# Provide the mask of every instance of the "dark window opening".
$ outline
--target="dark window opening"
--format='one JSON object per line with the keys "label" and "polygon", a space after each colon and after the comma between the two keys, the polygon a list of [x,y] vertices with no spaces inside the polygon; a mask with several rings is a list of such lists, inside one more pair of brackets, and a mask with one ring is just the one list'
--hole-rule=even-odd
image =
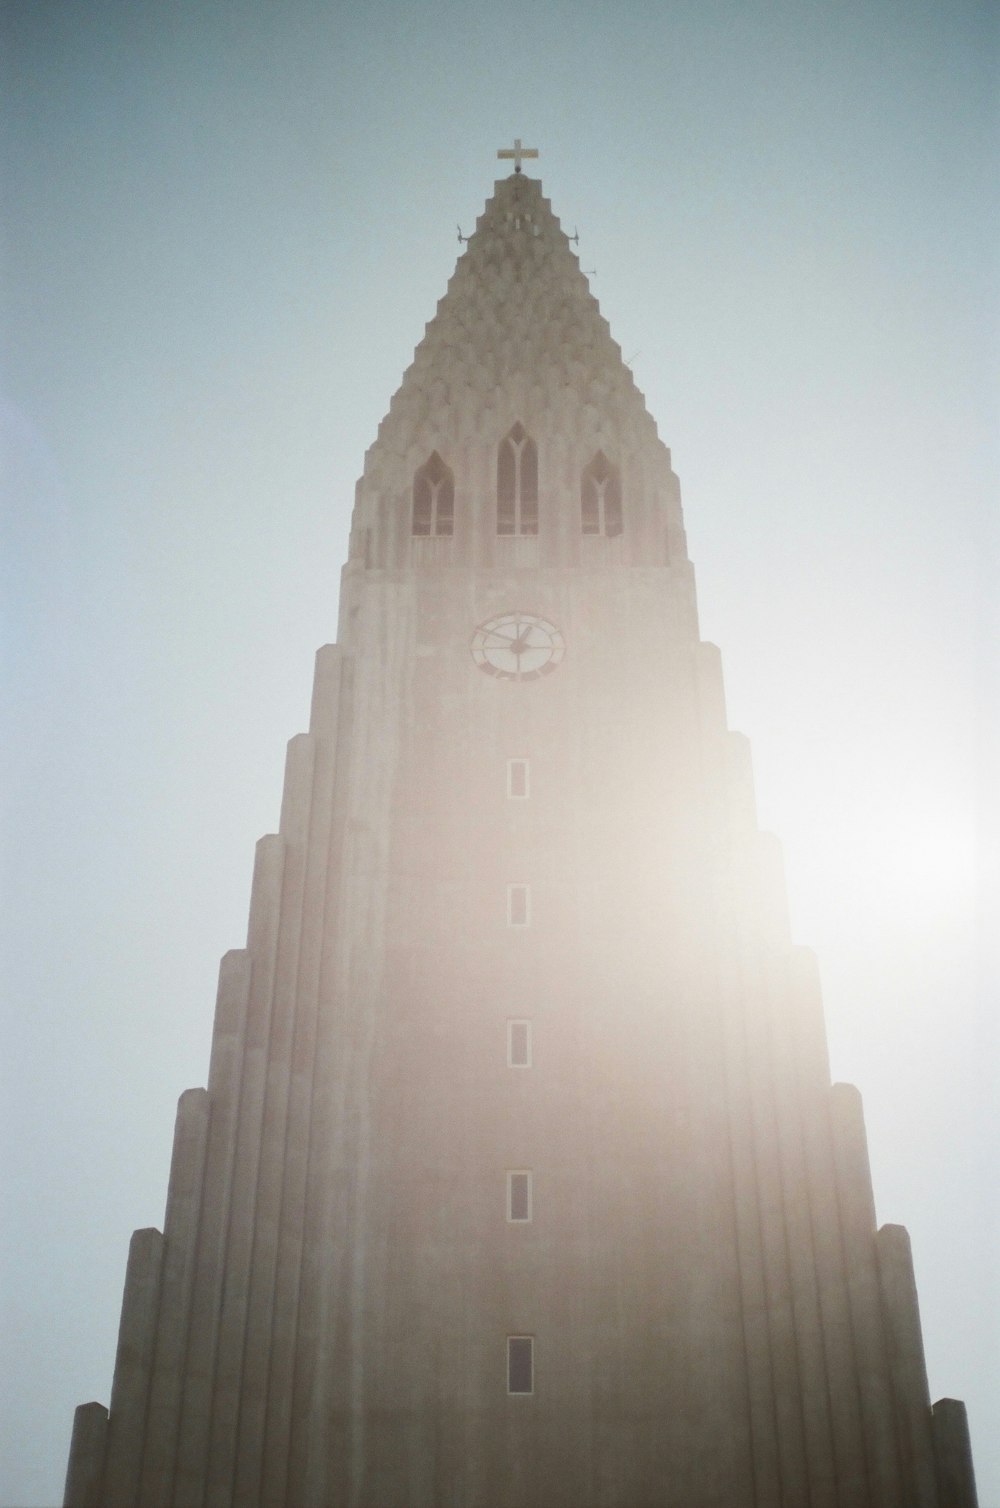
{"label": "dark window opening", "polygon": [[451,536],[454,530],[454,483],[453,474],[435,450],[428,460],[415,474],[413,488],[412,532],[414,536]]}
{"label": "dark window opening", "polygon": [[525,1020],[511,1020],[508,1024],[508,1062],[511,1067],[528,1067],[531,1063],[531,1050],[530,1023]]}
{"label": "dark window opening", "polygon": [[526,1171],[517,1171],[508,1173],[508,1219],[512,1222],[527,1222],[531,1220],[531,1200],[530,1173]]}
{"label": "dark window opening", "polygon": [[497,535],[538,535],[538,465],[536,444],[518,421],[501,443],[498,451],[497,468]]}
{"label": "dark window opening", "polygon": [[531,1394],[533,1390],[533,1337],[517,1336],[509,1336],[507,1342],[507,1378],[508,1394]]}
{"label": "dark window opening", "polygon": [[581,482],[581,524],[583,533],[610,537],[622,534],[622,505],[620,479],[617,469],[611,466],[603,452],[599,451],[583,472]]}
{"label": "dark window opening", "polygon": [[508,921],[511,926],[527,926],[529,922],[529,890],[527,885],[513,884],[508,887]]}
{"label": "dark window opening", "polygon": [[524,759],[510,759],[508,763],[508,797],[512,799],[527,799],[529,794],[528,775],[528,761]]}

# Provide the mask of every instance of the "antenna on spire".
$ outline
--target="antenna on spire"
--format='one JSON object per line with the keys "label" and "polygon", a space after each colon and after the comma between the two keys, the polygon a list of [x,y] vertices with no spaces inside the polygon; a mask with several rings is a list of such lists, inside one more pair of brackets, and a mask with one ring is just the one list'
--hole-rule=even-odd
{"label": "antenna on spire", "polygon": [[521,138],[516,138],[513,148],[498,149],[497,154],[498,159],[514,159],[514,172],[520,174],[522,170],[522,159],[529,158],[529,159],[538,158],[539,154],[538,149],[526,148],[522,146]]}
{"label": "antenna on spire", "polygon": [[471,239],[468,237],[463,235],[460,224],[457,227],[458,235],[458,239],[459,243],[467,242]]}
{"label": "antenna on spire", "polygon": [[573,236],[568,238],[571,244],[578,245],[579,243],[579,235],[578,228],[574,226],[574,232]]}

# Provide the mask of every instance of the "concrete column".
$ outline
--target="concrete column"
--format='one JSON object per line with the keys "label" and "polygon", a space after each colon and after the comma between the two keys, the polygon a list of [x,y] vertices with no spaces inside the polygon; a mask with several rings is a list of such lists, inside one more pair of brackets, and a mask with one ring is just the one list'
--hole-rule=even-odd
{"label": "concrete column", "polygon": [[308,838],[316,739],[312,734],[297,734],[288,742],[279,831],[290,850],[305,846]]}
{"label": "concrete column", "polygon": [[[781,1216],[792,1307],[791,1339],[794,1343],[808,1481],[807,1495],[802,1498],[813,1508],[839,1508],[838,1477],[850,1470],[852,1421],[842,1395],[832,1399],[828,1383],[828,1341],[821,1308],[808,1175],[793,1038],[787,1026],[787,987],[779,969],[771,968],[762,976],[757,991],[758,1009],[765,1018],[767,1034],[762,1044],[769,1071],[778,1178],[782,1203]],[[851,1476],[851,1508],[867,1508],[866,1482]],[[840,1455],[835,1454],[833,1416],[839,1424]]]}
{"label": "concrete column", "polygon": [[809,949],[794,948],[783,957],[786,982],[785,1017],[776,1030],[792,1044],[807,1172],[810,1221],[817,1278],[836,1473],[838,1504],[845,1508],[870,1502],[874,1508],[890,1508],[895,1499],[880,1497],[867,1465],[857,1353],[853,1333],[846,1257],[837,1194],[837,1179],[828,1105],[830,1081],[829,1063],[816,959]]}
{"label": "concrete column", "polygon": [[342,677],[343,652],[338,644],[327,644],[320,648],[316,653],[309,732],[319,739],[335,742],[339,718]]}
{"label": "concrete column", "polygon": [[297,1015],[303,1006],[298,987],[303,911],[313,900],[305,891],[307,845],[314,770],[315,737],[299,734],[288,746],[281,826],[285,847],[281,908],[264,1098],[248,1303],[235,1466],[235,1501],[250,1508],[259,1501],[265,1435],[279,1237],[286,1191],[284,1186],[293,1044]]}
{"label": "concrete column", "polygon": [[317,656],[313,709],[313,774],[297,977],[298,1007],[292,1044],[281,1216],[278,1239],[268,1392],[261,1474],[261,1502],[264,1508],[285,1508],[289,1474],[296,1347],[306,1215],[305,1207],[323,934],[332,924],[328,911],[328,899],[342,658],[338,646],[325,646]]}
{"label": "concrete column", "polygon": [[782,1501],[780,1452],[778,1439],[762,1246],[756,1212],[753,1208],[753,1177],[749,1138],[743,1145],[745,1155],[738,1153],[734,1156],[734,1179],[736,1187],[736,1221],[741,1287],[742,1310],[755,1490],[755,1504],[763,1508],[780,1508]]}
{"label": "concrete column", "polygon": [[866,1469],[860,1395],[836,1188],[836,1178],[828,1111],[829,1076],[824,1025],[815,962],[808,950],[796,949],[784,957],[781,972],[785,982],[782,1014],[775,1021],[776,1042],[786,1041],[791,1058],[788,1070],[794,1074],[800,1113],[812,1246],[816,1272],[837,1485],[837,1502],[844,1508],[853,1508],[874,1501],[881,1508],[889,1508],[872,1491]]}
{"label": "concrete column", "polygon": [[761,1222],[758,1206],[757,1173],[743,1005],[734,981],[729,982],[725,1012],[727,1071],[727,1101],[730,1119],[730,1144],[734,1205],[734,1218],[740,1288],[754,1482],[754,1508],[781,1508],[784,1502],[769,1318],[768,1295]]}
{"label": "concrete column", "polygon": [[[784,1508],[789,1443],[779,1411],[777,1382],[781,1369],[771,1322],[775,1288],[772,1251],[761,1209],[764,1159],[759,1137],[759,1102],[754,1035],[749,1026],[744,975],[739,955],[729,940],[738,926],[733,866],[723,860],[714,870],[715,931],[703,965],[710,973],[714,962],[723,1019],[726,1062],[726,1103],[728,1112],[736,1252],[738,1269],[755,1508]],[[733,817],[728,765],[729,745],[719,649],[708,643],[696,644],[693,691],[697,702],[704,789],[712,832],[709,841],[720,855],[728,855],[732,842]]]}
{"label": "concrete column", "polygon": [[906,1487],[904,1499],[908,1508],[939,1508],[931,1428],[931,1414],[909,1237],[905,1229],[898,1225],[886,1225],[877,1231],[876,1244],[880,1287],[895,1397],[897,1432]]}
{"label": "concrete column", "polygon": [[876,1502],[880,1508],[904,1508],[903,1486],[894,1423],[892,1381],[882,1317],[875,1246],[876,1222],[861,1098],[854,1086],[838,1083],[831,1088],[829,1099],[830,1121],[836,1173],[834,1192],[839,1211],[849,1303],[849,1312],[857,1365],[857,1382],[861,1398],[866,1460]]}
{"label": "concrete column", "polygon": [[727,733],[724,685],[720,651],[717,646],[703,640],[696,647],[697,698],[700,718],[705,737],[710,738]]}
{"label": "concrete column", "polygon": [[757,834],[756,804],[751,751],[748,738],[743,734],[735,731],[727,731],[724,748],[727,802],[733,831],[754,838]]}
{"label": "concrete column", "polygon": [[[796,1322],[796,1305],[782,1173],[782,1134],[776,1103],[766,998],[757,959],[755,931],[736,896],[733,921],[740,934],[733,970],[733,990],[744,1039],[746,1087],[749,1109],[749,1134],[753,1163],[753,1183],[750,1194],[753,1216],[759,1223],[766,1319],[769,1342],[771,1387],[780,1480],[780,1503],[810,1503],[810,1479],[807,1437],[815,1432],[807,1426]],[[735,882],[739,886],[739,868],[734,865]]]}
{"label": "concrete column", "polygon": [[244,1034],[251,978],[251,958],[245,950],[232,950],[221,960],[208,1094],[210,1114],[197,1247],[175,1473],[175,1502],[196,1504],[202,1501],[212,1395],[212,1381],[224,1269],[224,1256],[229,1209]]}
{"label": "concrete column", "polygon": [[960,1401],[946,1398],[934,1403],[932,1411],[932,1428],[937,1469],[940,1508],[979,1508],[965,1404]]}
{"label": "concrete column", "polygon": [[251,973],[251,959],[246,949],[232,949],[224,955],[220,964],[208,1086],[213,1128],[237,1105],[242,1067],[242,1058]]}
{"label": "concrete column", "polygon": [[158,1230],[149,1228],[136,1231],[131,1238],[118,1340],[107,1435],[107,1448],[100,1508],[137,1508],[142,1448],[158,1306],[164,1238]]}
{"label": "concrete column", "polygon": [[[345,656],[344,719],[339,739],[342,757],[332,835],[327,916],[344,915],[325,929],[322,952],[303,1272],[303,1311],[300,1315],[296,1396],[293,1400],[292,1470],[303,1475],[290,1477],[289,1500],[312,1508],[340,1498],[331,1474],[337,1467],[351,1492],[360,1491],[367,1414],[364,1405],[368,1353],[363,1339],[373,1270],[365,1242],[372,1212],[368,1205],[372,1164],[372,1067],[385,1010],[386,912],[389,896],[385,881],[392,827],[390,807],[402,745],[396,689],[403,684],[417,601],[412,583],[375,582],[361,605],[357,639],[367,643],[366,660],[353,677],[351,661]],[[339,1452],[327,1423],[336,1412],[347,1419],[347,1442]],[[366,820],[346,822],[344,809],[366,812]],[[311,1417],[312,1427],[303,1438],[298,1425]],[[349,877],[350,890],[342,889],[341,876]]]}
{"label": "concrete column", "polygon": [[773,833],[757,831],[755,838],[757,911],[761,927],[761,936],[767,948],[783,953],[789,948],[791,939],[783,851],[780,841]]}
{"label": "concrete column", "polygon": [[736,927],[732,869],[725,861],[732,841],[733,816],[730,785],[730,745],[726,722],[721,660],[716,645],[695,641],[690,666],[690,695],[696,717],[694,736],[699,763],[707,842],[720,858],[706,877],[714,914],[710,934],[706,904],[704,948],[697,966],[705,970],[704,989],[717,994],[725,1065],[725,1103],[728,1126],[733,1231],[743,1349],[746,1402],[746,1427],[749,1439],[754,1508],[782,1508],[784,1500],[763,1230],[758,1201],[758,1167],[746,1008],[740,961],[732,946],[723,943]]}
{"label": "concrete column", "polygon": [[[605,1043],[621,1029],[604,983],[594,988],[583,946],[591,924],[583,917],[575,924],[581,955],[574,971],[561,967],[570,1030],[578,1019],[582,1040],[572,1043],[586,1113],[565,1118],[555,1104],[553,1120],[538,1119],[530,1133],[543,1153],[546,1183],[556,1191],[570,1172],[564,1218],[586,1228],[593,1253],[566,1260],[560,1280],[569,1298],[560,1327],[572,1333],[574,1367],[588,1380],[589,1408],[602,1423],[589,1440],[589,1486],[576,1479],[581,1501],[644,1499],[666,1460],[676,1459],[670,1487],[679,1502],[701,1493],[707,1503],[778,1501],[769,1360],[758,1250],[755,1270],[757,1304],[751,1317],[743,1251],[752,1214],[743,1177],[737,1198],[733,1106],[729,1100],[729,1024],[720,991],[705,979],[688,997],[669,1050],[631,1021],[631,1066],[620,1066],[622,1094],[601,1069]],[[658,1382],[648,1391],[665,1423],[634,1455],[635,1479],[615,1478],[619,1366],[641,1376],[617,1344],[615,1366],[608,1365],[611,1301],[624,1315],[623,1334],[637,1339]],[[620,1179],[617,1161],[604,1156],[613,1135],[634,1136],[636,1164],[652,1150],[651,1129],[657,1122],[664,1140],[663,1162],[645,1165],[654,1239],[648,1298],[628,1298],[630,1243],[617,1251],[608,1237],[636,1216],[631,1186]],[[504,1107],[510,1163],[535,1157],[520,1121],[520,1103],[511,1096]],[[701,1476],[682,1444],[694,1431],[720,1442]],[[642,1119],[631,1109],[629,1081],[638,1083],[647,1066],[650,1071]],[[655,1315],[660,1337],[665,1318],[677,1339],[662,1344],[644,1331]],[[747,1366],[749,1346],[762,1338],[763,1370]],[[696,1306],[705,1323],[697,1333],[686,1322]],[[475,1166],[491,1155],[489,1142],[474,1151]],[[564,1028],[557,1035],[559,1057],[570,1035]],[[594,1257],[600,1254],[602,1279],[594,1282]],[[608,1109],[622,1107],[614,1133]],[[477,1491],[488,1498],[489,1476],[484,1474]],[[688,1300],[679,1302],[679,1281],[687,1286]],[[737,1141],[749,1151],[746,1130]],[[702,938],[703,957],[712,946]]]}
{"label": "concrete column", "polygon": [[830,1086],[830,1069],[817,960],[811,949],[796,945],[785,954],[785,966],[789,983],[790,1015],[788,1026],[795,1043],[801,1090],[807,1096],[818,1093],[825,1096]]}
{"label": "concrete column", "polygon": [[263,1117],[286,843],[279,835],[267,835],[257,843],[251,899],[247,950],[253,963],[248,997],[236,1134],[225,1246],[222,1261],[226,1281],[222,1284],[217,1347],[212,1392],[212,1408],[205,1495],[206,1508],[231,1504],[241,1377],[244,1353],[259,1158],[264,1130]]}
{"label": "concrete column", "polygon": [[75,1412],[63,1504],[63,1508],[101,1508],[101,1487],[108,1418],[108,1409],[95,1401],[77,1407]]}
{"label": "concrete column", "polygon": [[343,1171],[351,1157],[350,1133],[343,1120],[342,1057],[351,1050],[343,1035],[344,1022],[339,1012],[344,996],[341,929],[337,921],[344,864],[348,766],[355,722],[355,668],[353,656],[345,654],[339,668],[341,681],[337,735],[338,775],[330,813],[326,855],[315,854],[326,874],[325,914],[309,944],[317,997],[312,1062],[296,1066],[297,1091],[310,1102],[299,1291],[289,1429],[287,1500],[307,1507],[327,1501],[327,1460],[332,1445],[323,1428],[316,1429],[327,1381],[323,1369],[331,1348],[343,1343],[334,1304],[347,1280],[344,1254],[350,1234],[336,1218],[344,1206]]}
{"label": "concrete column", "polygon": [[209,1124],[209,1101],[206,1089],[189,1089],[179,1098],[164,1227],[164,1255],[158,1320],[141,1477],[140,1504],[166,1504],[171,1501],[192,1293],[196,1261],[198,1228]]}

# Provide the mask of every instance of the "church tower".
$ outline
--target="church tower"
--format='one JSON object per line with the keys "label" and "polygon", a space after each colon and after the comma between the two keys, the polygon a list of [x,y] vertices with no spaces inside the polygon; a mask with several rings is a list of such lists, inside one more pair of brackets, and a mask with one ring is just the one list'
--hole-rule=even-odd
{"label": "church tower", "polygon": [[343,578],[337,643],[318,651],[310,728],[290,741],[279,831],[258,843],[246,946],[222,958],[208,1087],[181,1095],[163,1232],[139,1230],[131,1242],[111,1403],[77,1409],[65,1499],[70,1508],[975,1508],[964,1406],[929,1402],[907,1232],[876,1224],[860,1100],[853,1087],[830,1084],[819,990],[811,955],[790,945],[777,850],[756,825],[747,742],[727,729],[718,652],[699,640],[694,583],[672,462],[539,184],[521,171],[520,156],[487,205],[364,462]]}

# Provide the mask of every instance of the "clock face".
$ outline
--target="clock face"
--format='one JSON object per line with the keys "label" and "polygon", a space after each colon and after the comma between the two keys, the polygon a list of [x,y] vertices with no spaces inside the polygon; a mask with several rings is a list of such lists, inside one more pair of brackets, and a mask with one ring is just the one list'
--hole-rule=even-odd
{"label": "clock face", "polygon": [[492,619],[477,628],[471,641],[471,652],[474,660],[485,673],[504,679],[528,680],[537,678],[554,670],[565,654],[565,641],[559,629],[545,620],[527,613],[511,612]]}

